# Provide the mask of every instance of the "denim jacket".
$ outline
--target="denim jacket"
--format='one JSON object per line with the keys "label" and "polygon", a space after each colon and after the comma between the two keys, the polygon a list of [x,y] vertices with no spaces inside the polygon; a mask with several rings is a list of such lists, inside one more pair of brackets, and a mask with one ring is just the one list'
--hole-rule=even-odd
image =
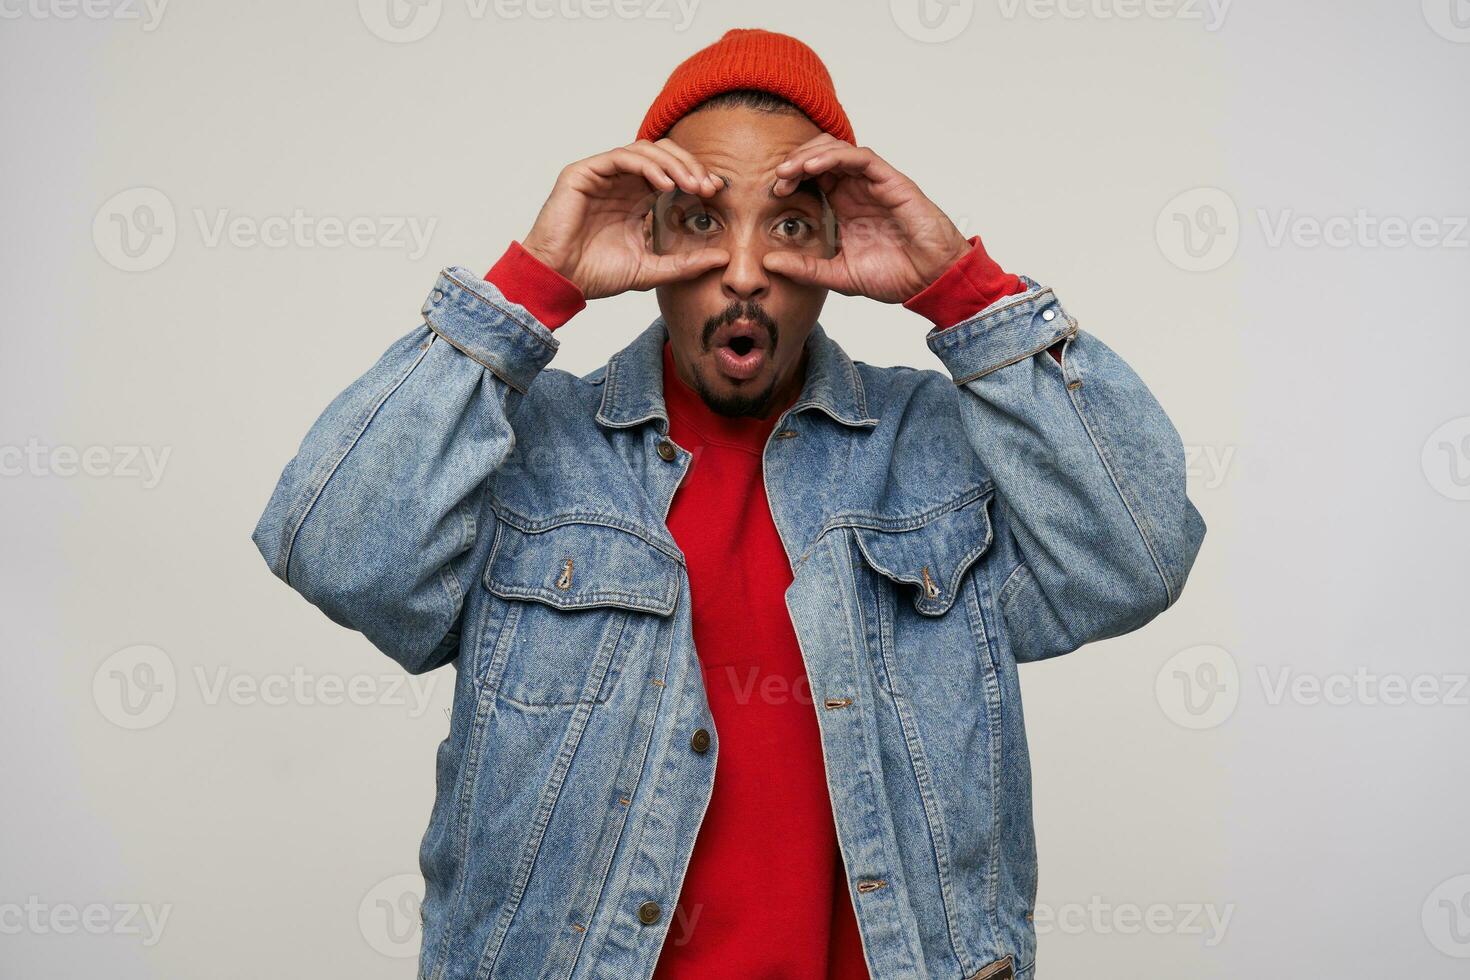
{"label": "denim jacket", "polygon": [[[713,786],[720,749],[692,639],[688,574],[664,520],[692,456],[668,439],[660,357],[667,326],[658,318],[604,366],[580,378],[548,366],[560,342],[526,310],[466,269],[443,271],[422,308],[423,321],[325,409],[284,471],[253,536],[273,572],[338,623],[356,630],[413,674],[453,663],[456,680],[450,732],[437,750],[436,795],[419,855],[425,886],[420,976],[426,980],[651,977]],[[795,576],[785,596],[810,683],[839,844],[869,970],[874,980],[1034,977],[1035,855],[1029,765],[1016,667],[1138,628],[1178,599],[1205,530],[1186,494],[1182,443],[1164,412],[1129,366],[1076,323],[1049,289],[1023,277],[1027,289],[925,339],[947,372],[853,362],[819,323],[809,335],[805,385],[763,447],[768,504]],[[1061,363],[1044,351],[1062,341]]]}

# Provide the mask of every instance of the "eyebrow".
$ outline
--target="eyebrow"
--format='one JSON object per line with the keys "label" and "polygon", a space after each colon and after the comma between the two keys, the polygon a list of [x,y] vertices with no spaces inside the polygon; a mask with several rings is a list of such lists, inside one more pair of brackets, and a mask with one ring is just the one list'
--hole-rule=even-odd
{"label": "eyebrow", "polygon": [[[813,177],[802,178],[790,196],[786,195],[785,199],[789,199],[792,195],[801,194],[810,197],[819,203],[825,202],[825,196]],[[725,189],[730,189],[733,183],[731,179],[725,175],[711,171],[711,174],[723,182]],[[768,196],[775,199],[774,184],[768,190]]]}

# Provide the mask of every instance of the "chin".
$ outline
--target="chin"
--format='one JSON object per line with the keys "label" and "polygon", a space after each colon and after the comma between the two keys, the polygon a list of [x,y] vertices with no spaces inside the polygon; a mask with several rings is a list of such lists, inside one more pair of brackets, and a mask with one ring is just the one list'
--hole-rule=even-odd
{"label": "chin", "polygon": [[716,367],[708,373],[702,370],[695,373],[698,392],[707,406],[717,414],[734,417],[763,417],[768,414],[776,385],[774,374],[768,370],[748,379],[738,380],[727,378]]}

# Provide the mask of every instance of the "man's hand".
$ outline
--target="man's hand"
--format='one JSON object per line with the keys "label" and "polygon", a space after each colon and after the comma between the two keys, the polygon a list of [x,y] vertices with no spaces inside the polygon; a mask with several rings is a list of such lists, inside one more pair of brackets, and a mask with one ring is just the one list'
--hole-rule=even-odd
{"label": "man's hand", "polygon": [[890,303],[903,302],[929,285],[972,247],[950,219],[909,180],[866,147],[855,147],[824,132],[791,152],[776,170],[775,195],[790,195],[803,179],[815,179],[827,196],[839,226],[840,251],[834,258],[824,259],[789,251],[768,252],[763,262],[766,269],[795,281]]}
{"label": "man's hand", "polygon": [[571,164],[562,170],[533,227],[522,243],[525,249],[579,287],[587,299],[607,297],[631,290],[645,290],[670,282],[692,278],[728,262],[729,256],[723,249],[707,248],[681,254],[655,255],[645,243],[643,216],[649,212],[656,194],[676,188],[705,198],[716,193],[724,186],[685,150],[668,138],[653,142],[642,140]]}

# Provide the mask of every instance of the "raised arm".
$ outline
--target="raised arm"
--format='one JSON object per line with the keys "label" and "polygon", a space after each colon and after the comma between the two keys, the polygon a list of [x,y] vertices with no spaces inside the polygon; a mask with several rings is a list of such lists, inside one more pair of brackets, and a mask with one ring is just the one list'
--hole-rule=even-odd
{"label": "raised arm", "polygon": [[[930,332],[926,340],[962,391],[961,411],[972,447],[994,479],[1000,508],[996,545],[1004,574],[996,586],[1017,660],[1035,660],[1068,652],[1090,641],[1124,633],[1141,626],[1177,600],[1202,541],[1205,524],[1185,493],[1185,459],[1179,436],[1153,395],[1125,362],[1099,340],[1080,329],[1051,291],[1023,278],[1028,291],[1002,299],[959,325]],[[1060,359],[1043,353],[1060,343]]]}
{"label": "raised arm", "polygon": [[313,425],[285,469],[254,532],[254,540],[273,572],[339,624],[363,632],[374,645],[415,674],[439,666],[456,652],[454,627],[474,575],[473,549],[483,522],[482,499],[486,481],[515,447],[511,420],[528,386],[559,348],[550,330],[488,282],[459,267],[442,273],[423,307],[424,323],[394,343],[374,365],[335,399]]}
{"label": "raised arm", "polygon": [[1133,371],[1099,340],[1079,330],[1051,292],[1029,279],[1007,275],[983,252],[978,236],[966,240],[941,210],[910,180],[867,147],[855,147],[824,134],[792,152],[777,168],[776,194],[791,193],[800,179],[817,177],[825,187],[843,233],[841,252],[830,259],[779,251],[766,254],[766,268],[803,282],[908,307],[935,322],[926,340],[961,390],[961,408],[970,443],[994,481],[999,509],[994,547],[1004,574],[996,586],[1018,660],[1035,660],[1071,651],[1084,643],[1138,628],[1177,599],[1204,535],[1203,520],[1185,495],[1185,459],[1179,437],[1156,400]]}
{"label": "raised arm", "polygon": [[699,274],[728,260],[720,249],[703,249],[672,256],[654,256],[641,232],[654,193],[675,187],[707,197],[719,184],[673,141],[639,142],[575,162],[562,170],[524,245],[516,242],[484,280],[459,267],[444,270],[422,309],[424,323],[391,346],[373,367],[338,396],[317,420],[284,470],[253,536],[273,572],[338,623],[364,633],[373,644],[415,674],[440,666],[458,653],[458,618],[490,544],[479,531],[492,525],[486,494],[490,478],[515,449],[512,421],[529,387],[559,348],[552,331],[591,299],[652,287]]}

